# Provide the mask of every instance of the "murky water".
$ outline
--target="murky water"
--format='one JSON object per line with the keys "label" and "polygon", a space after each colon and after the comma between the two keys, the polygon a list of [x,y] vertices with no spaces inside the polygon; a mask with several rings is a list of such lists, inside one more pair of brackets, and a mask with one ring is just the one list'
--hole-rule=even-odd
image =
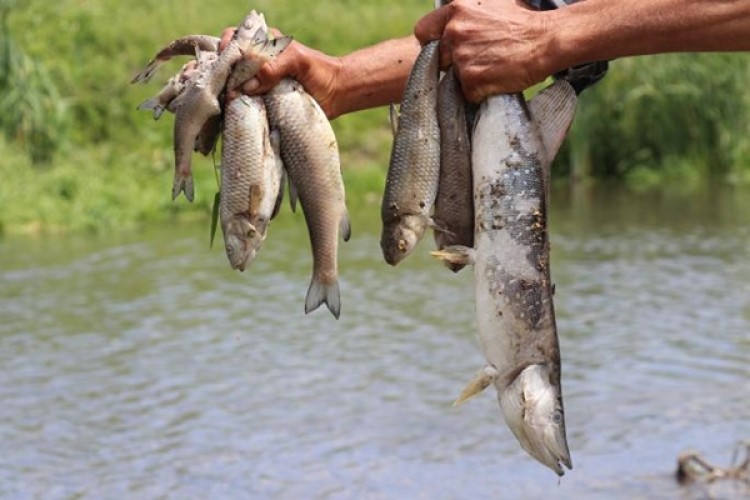
{"label": "murky water", "polygon": [[337,322],[323,309],[305,317],[303,307],[311,262],[302,218],[285,213],[274,226],[259,259],[246,274],[232,272],[220,248],[207,250],[207,225],[156,229],[114,238],[49,237],[0,239],[0,496],[15,498],[154,498],[426,498],[698,498],[702,493],[677,486],[672,477],[678,453],[693,448],[718,465],[728,465],[734,442],[750,438],[750,194],[724,191],[690,196],[656,197],[603,192],[575,197],[556,195],[552,215],[553,273],[563,360],[563,383],[569,440],[575,468],[561,480],[524,454],[502,421],[493,390],[456,409],[450,403],[483,362],[475,334],[470,272],[453,275],[426,255],[433,242],[423,241],[415,255],[394,270],[379,257],[377,212],[354,220],[354,237],[341,250],[342,318]]}

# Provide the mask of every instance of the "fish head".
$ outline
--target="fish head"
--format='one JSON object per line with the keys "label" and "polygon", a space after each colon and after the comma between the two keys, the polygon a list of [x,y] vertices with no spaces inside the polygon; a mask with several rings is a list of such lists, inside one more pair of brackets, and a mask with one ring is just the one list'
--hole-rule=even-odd
{"label": "fish head", "polygon": [[550,378],[550,367],[546,364],[532,364],[523,369],[510,383],[502,388],[498,387],[499,402],[507,424],[523,448],[534,458],[554,471],[561,477],[564,473],[563,465],[572,470],[572,464],[566,438],[563,408],[559,385],[552,382]]}
{"label": "fish head", "polygon": [[388,224],[384,224],[380,245],[386,262],[390,265],[394,266],[401,261],[412,252],[423,235],[427,225],[427,221],[424,216],[416,215],[406,215]]}
{"label": "fish head", "polygon": [[258,248],[263,238],[252,224],[244,217],[239,216],[231,218],[224,227],[225,249],[228,259],[232,268],[237,269],[244,272],[245,268],[255,257]]}

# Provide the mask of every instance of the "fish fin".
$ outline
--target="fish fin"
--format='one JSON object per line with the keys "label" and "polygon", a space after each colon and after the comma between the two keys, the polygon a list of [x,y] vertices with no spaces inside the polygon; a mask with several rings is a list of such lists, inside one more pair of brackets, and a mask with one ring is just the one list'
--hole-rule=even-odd
{"label": "fish fin", "polygon": [[350,218],[348,213],[346,211],[339,222],[339,231],[342,236],[344,242],[348,242],[351,236],[351,225]]}
{"label": "fish fin", "polygon": [[555,157],[565,138],[574,118],[577,99],[575,91],[569,83],[563,80],[559,80],[542,90],[529,101],[528,105],[530,113],[540,130],[548,158],[550,161]]}
{"label": "fish fin", "polygon": [[440,260],[448,262],[452,264],[467,265],[474,264],[474,250],[475,249],[460,245],[451,245],[437,251],[432,251],[431,255]]}
{"label": "fish fin", "polygon": [[159,101],[158,97],[152,97],[138,105],[137,110],[148,110],[152,111],[153,116],[154,120],[158,120],[164,112],[165,108]]}
{"label": "fish fin", "polygon": [[321,304],[325,303],[329,310],[337,320],[340,315],[340,293],[339,286],[337,281],[329,285],[322,284],[313,277],[308,290],[305,303],[305,315],[317,309]]}
{"label": "fish fin", "polygon": [[289,195],[290,207],[293,213],[296,212],[297,201],[298,197],[296,187],[292,181],[291,177],[287,176],[288,180]]}
{"label": "fish fin", "polygon": [[150,81],[150,80],[159,68],[159,67],[165,62],[157,59],[151,59],[142,70],[131,79],[131,84],[140,83],[146,83]]}
{"label": "fish fin", "polygon": [[212,209],[211,220],[210,235],[209,248],[212,248],[215,237],[216,232],[218,225],[219,212],[220,204],[220,192],[217,191],[215,195]]}
{"label": "fish fin", "polygon": [[398,128],[399,114],[394,103],[391,101],[389,109],[389,120],[391,127],[392,135],[395,137],[397,134]]}
{"label": "fish fin", "polygon": [[467,385],[453,404],[454,407],[463,403],[480,393],[492,384],[498,375],[498,371],[494,367],[487,365],[475,375],[475,376]]}
{"label": "fish fin", "polygon": [[457,237],[457,235],[451,231],[444,227],[440,225],[440,223],[431,218],[428,221],[428,227],[432,228],[434,232],[435,231],[439,232],[455,237]]}
{"label": "fish fin", "polygon": [[271,219],[274,219],[279,212],[283,201],[286,181],[286,175],[283,171],[282,174],[279,186],[279,191],[275,203],[271,216]]}
{"label": "fish fin", "polygon": [[279,190],[271,217],[272,220],[279,213],[284,196],[285,186],[288,177],[284,169],[283,161],[282,161],[280,153],[280,134],[278,129],[271,129],[269,135],[269,141],[273,151],[274,157],[279,174]]}
{"label": "fish fin", "polygon": [[192,202],[194,198],[194,187],[192,175],[187,175],[175,173],[172,192],[172,199],[173,201],[178,197],[181,192],[183,192],[188,201]]}

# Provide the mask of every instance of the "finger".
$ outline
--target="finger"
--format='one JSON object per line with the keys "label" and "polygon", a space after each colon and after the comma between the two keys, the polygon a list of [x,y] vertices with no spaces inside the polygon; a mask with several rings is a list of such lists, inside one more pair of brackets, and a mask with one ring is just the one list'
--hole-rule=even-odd
{"label": "finger", "polygon": [[236,28],[232,27],[224,29],[221,36],[219,46],[219,52],[222,52],[234,35]]}
{"label": "finger", "polygon": [[449,4],[438,9],[432,11],[418,20],[414,28],[414,33],[416,37],[422,45],[430,41],[440,39],[447,23],[449,22],[452,16],[454,9],[453,4]]}
{"label": "finger", "polygon": [[262,65],[254,77],[245,82],[242,87],[242,91],[249,95],[257,95],[266,93],[272,89],[283,77],[288,76],[295,78],[297,77],[297,72],[299,52],[296,42],[292,42],[280,55]]}

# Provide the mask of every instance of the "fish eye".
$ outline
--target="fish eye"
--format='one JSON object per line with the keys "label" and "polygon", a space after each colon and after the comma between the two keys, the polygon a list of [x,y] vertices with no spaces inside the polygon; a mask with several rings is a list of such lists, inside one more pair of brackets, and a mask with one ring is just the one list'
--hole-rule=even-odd
{"label": "fish eye", "polygon": [[563,415],[562,417],[562,412],[559,410],[557,410],[553,413],[552,420],[555,424],[559,425],[562,423]]}
{"label": "fish eye", "polygon": [[253,227],[249,228],[246,234],[247,237],[252,238],[255,236],[256,232],[256,231]]}
{"label": "fish eye", "polygon": [[225,249],[228,255],[229,256],[231,257],[232,256],[234,252],[233,251],[233,247],[231,246],[226,246]]}

